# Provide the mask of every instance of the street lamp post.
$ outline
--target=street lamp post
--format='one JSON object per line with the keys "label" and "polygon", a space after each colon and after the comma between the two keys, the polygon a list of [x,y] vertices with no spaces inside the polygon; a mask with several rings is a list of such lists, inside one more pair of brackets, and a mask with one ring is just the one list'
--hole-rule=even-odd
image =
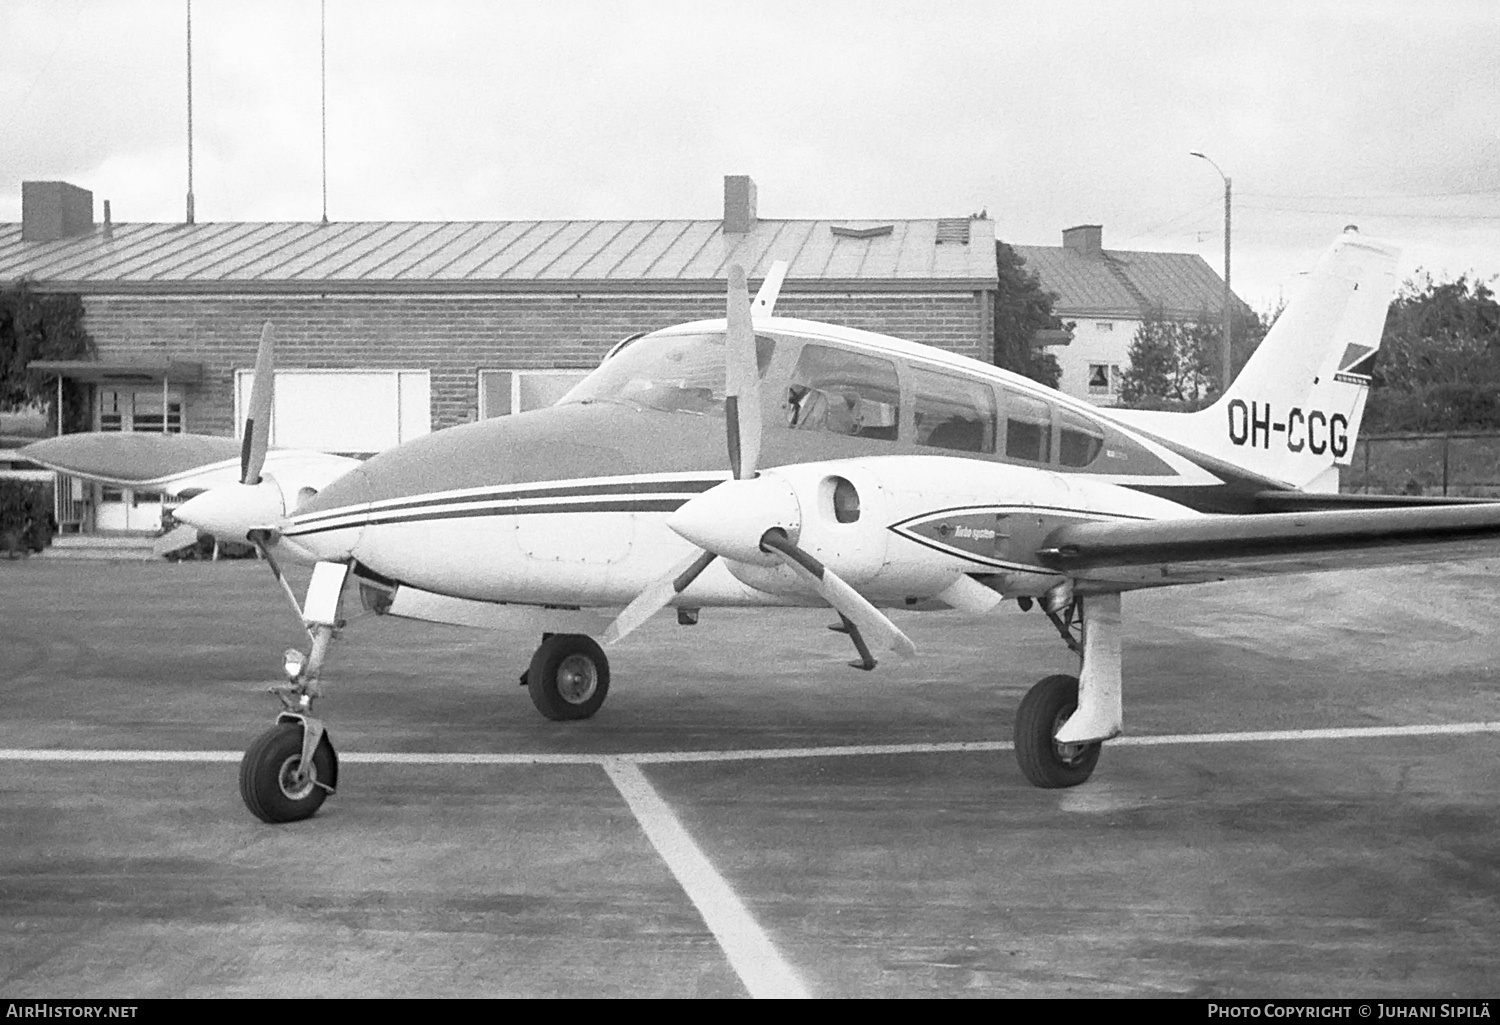
{"label": "street lamp post", "polygon": [[1232,378],[1231,331],[1232,292],[1231,287],[1231,202],[1232,181],[1211,158],[1199,151],[1192,151],[1189,155],[1207,161],[1222,178],[1224,183],[1224,286],[1222,322],[1222,353],[1223,383],[1221,392],[1227,391]]}

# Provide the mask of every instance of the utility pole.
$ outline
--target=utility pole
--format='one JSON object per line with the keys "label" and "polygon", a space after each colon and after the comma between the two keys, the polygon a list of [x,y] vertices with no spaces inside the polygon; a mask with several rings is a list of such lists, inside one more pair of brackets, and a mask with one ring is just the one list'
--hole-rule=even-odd
{"label": "utility pole", "polygon": [[1231,278],[1231,209],[1232,181],[1213,160],[1201,152],[1193,151],[1190,155],[1207,161],[1220,175],[1224,183],[1224,268],[1223,281],[1224,285],[1222,323],[1222,393],[1227,391],[1233,375],[1231,341],[1232,305]]}

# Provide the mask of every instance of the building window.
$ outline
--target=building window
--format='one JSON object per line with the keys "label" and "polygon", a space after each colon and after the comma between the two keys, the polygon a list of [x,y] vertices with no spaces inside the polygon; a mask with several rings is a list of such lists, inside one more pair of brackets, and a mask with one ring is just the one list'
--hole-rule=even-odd
{"label": "building window", "polygon": [[1097,332],[1112,332],[1114,329],[1114,323],[1111,321],[1099,321],[1094,323]]}
{"label": "building window", "polygon": [[[164,407],[162,392],[158,389],[132,389],[100,388],[97,394],[98,410],[97,429],[103,432],[183,433],[181,392],[173,390],[168,393]],[[165,432],[162,426],[165,412]]]}
{"label": "building window", "polygon": [[478,372],[479,413],[480,419],[502,416],[553,405],[591,372],[583,369],[515,370],[484,369]]}
{"label": "building window", "polygon": [[1090,395],[1119,395],[1123,373],[1121,366],[1117,364],[1090,364],[1088,370],[1087,388]]}

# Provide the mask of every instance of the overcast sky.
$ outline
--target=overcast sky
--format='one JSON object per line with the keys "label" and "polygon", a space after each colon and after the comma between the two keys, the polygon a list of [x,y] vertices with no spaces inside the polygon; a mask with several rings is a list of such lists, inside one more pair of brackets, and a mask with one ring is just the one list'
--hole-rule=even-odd
{"label": "overcast sky", "polygon": [[[986,209],[1006,242],[1056,245],[1065,226],[1102,223],[1106,248],[1197,252],[1222,272],[1223,184],[1218,172],[1188,152],[1201,149],[1234,181],[1233,286],[1249,303],[1266,310],[1346,223],[1405,246],[1404,272],[1500,274],[1500,3],[1489,0],[1174,2],[735,2],[467,2],[327,0],[328,207],[330,219],[717,218],[725,173],[752,175],[762,217],[882,218],[956,216]],[[65,179],[111,201],[115,221],[181,220],[187,183],[185,0],[5,0],[0,6],[0,220],[19,221],[21,180]],[[318,220],[321,212],[318,0],[197,0],[193,4],[194,185],[198,220]]]}

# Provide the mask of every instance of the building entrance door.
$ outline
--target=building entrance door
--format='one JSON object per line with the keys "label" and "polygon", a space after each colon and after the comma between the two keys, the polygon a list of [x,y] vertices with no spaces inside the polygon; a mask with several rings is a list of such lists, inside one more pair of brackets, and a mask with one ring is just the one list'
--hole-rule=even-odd
{"label": "building entrance door", "polygon": [[[183,433],[181,390],[144,387],[137,388],[100,385],[96,390],[95,429],[102,432],[144,431],[154,433]],[[94,484],[96,491],[94,528],[99,531],[153,532],[160,529],[164,501],[160,495]]]}

